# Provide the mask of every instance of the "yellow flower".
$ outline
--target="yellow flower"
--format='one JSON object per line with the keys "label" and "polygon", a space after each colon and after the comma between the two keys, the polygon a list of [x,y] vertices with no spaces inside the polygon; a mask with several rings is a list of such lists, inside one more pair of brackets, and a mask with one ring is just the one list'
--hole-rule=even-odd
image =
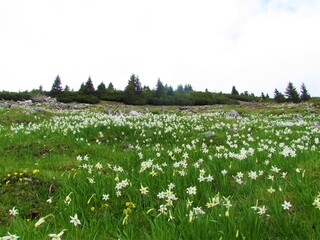
{"label": "yellow flower", "polygon": [[129,215],[132,211],[131,208],[125,208],[127,209],[123,209],[125,210],[123,211],[125,215]]}
{"label": "yellow flower", "polygon": [[95,207],[91,207],[90,209],[93,213],[95,211]]}
{"label": "yellow flower", "polygon": [[132,202],[126,202],[126,207],[129,208],[136,208],[136,205]]}
{"label": "yellow flower", "polygon": [[40,170],[38,169],[34,169],[32,173],[35,174],[39,172]]}

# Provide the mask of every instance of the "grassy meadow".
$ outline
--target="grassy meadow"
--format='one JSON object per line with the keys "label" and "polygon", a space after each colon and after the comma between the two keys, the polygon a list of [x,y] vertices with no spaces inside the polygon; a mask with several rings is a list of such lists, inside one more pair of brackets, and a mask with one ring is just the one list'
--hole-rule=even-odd
{"label": "grassy meadow", "polygon": [[[177,107],[153,107],[141,114],[107,114],[110,105],[100,105],[78,110],[56,110],[44,107],[36,109],[34,105],[23,105],[0,109],[0,239],[89,239],[285,239],[320,239],[320,121],[318,108],[304,104],[217,106],[200,107],[181,110]],[[242,117],[230,118],[227,113],[232,109],[237,110]],[[137,112],[139,107],[133,107]]]}

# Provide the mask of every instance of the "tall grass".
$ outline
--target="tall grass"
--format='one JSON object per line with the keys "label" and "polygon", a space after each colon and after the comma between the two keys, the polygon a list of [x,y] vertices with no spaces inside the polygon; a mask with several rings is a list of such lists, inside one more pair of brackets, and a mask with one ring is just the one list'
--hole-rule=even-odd
{"label": "tall grass", "polygon": [[[181,114],[144,114],[138,117],[108,115],[98,111],[53,111],[25,114],[26,109],[0,109],[1,114],[5,116],[1,122],[0,155],[1,185],[0,214],[0,236],[16,235],[23,239],[50,239],[49,234],[61,233],[61,239],[313,239],[319,239],[320,205],[314,204],[320,191],[319,176],[319,129],[312,126],[319,123],[318,115],[307,115],[302,109],[303,119],[293,113],[279,114],[277,108],[268,107],[268,111],[242,110],[242,119],[228,119],[224,109],[207,113],[187,115]],[[77,214],[81,224],[75,226],[69,221]],[[9,210],[17,209],[20,214],[10,215]],[[213,136],[205,137],[206,131],[211,131]],[[42,224],[35,226],[39,219]]]}

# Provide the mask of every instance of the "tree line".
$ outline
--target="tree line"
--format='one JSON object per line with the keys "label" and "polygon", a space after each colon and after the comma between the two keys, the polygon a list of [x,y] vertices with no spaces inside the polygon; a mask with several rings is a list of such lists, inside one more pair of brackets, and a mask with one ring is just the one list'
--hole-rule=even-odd
{"label": "tree line", "polygon": [[[78,91],[70,91],[70,87],[66,86],[63,88],[60,76],[58,75],[55,79],[49,94],[51,97],[55,97],[58,101],[66,103],[70,102],[97,103],[101,100],[121,102],[133,105],[143,105],[147,104],[154,105],[201,105],[224,104],[238,104],[238,101],[229,97],[229,94],[217,93],[212,93],[207,90],[204,92],[198,91],[194,91],[192,86],[190,84],[178,85],[176,89],[169,85],[165,84],[159,79],[157,80],[155,89],[150,89],[150,87],[142,85],[138,75],[132,74],[129,79],[127,85],[124,90],[116,90],[111,82],[107,88],[103,81],[95,88],[90,76],[87,81],[88,82],[82,83]],[[255,100],[251,96],[249,100]]]}
{"label": "tree line", "polygon": [[290,102],[297,103],[303,101],[307,101],[312,98],[311,97],[306,88],[305,84],[303,82],[300,88],[300,95],[294,86],[292,82],[289,82],[285,90],[285,92],[284,94],[279,91],[276,89],[275,88],[274,94],[274,98],[275,102],[279,103],[284,102]]}
{"label": "tree line", "polygon": [[261,93],[261,96],[256,96],[252,93],[246,91],[239,93],[234,85],[230,93],[216,93],[210,92],[206,89],[204,92],[200,91],[194,91],[190,84],[178,85],[176,89],[169,85],[165,84],[158,78],[155,89],[151,89],[147,86],[142,86],[141,82],[138,75],[132,74],[129,79],[127,85],[124,90],[116,90],[111,82],[107,86],[102,82],[95,88],[90,75],[87,81],[82,83],[77,91],[71,90],[68,85],[62,86],[61,77],[57,75],[49,92],[43,91],[42,86],[37,89],[30,92],[21,92],[17,93],[7,92],[0,92],[0,99],[11,100],[26,100],[31,99],[34,94],[41,94],[48,95],[57,99],[58,101],[66,103],[74,102],[83,103],[99,103],[101,100],[108,101],[122,102],[126,104],[137,105],[143,105],[147,104],[154,105],[202,105],[225,104],[239,104],[239,101],[251,102],[274,101],[278,103],[287,102],[291,102],[296,103],[309,100],[311,97],[306,88],[304,82],[301,86],[299,94],[293,84],[289,82],[283,95],[279,90],[275,89],[273,99],[267,94]]}

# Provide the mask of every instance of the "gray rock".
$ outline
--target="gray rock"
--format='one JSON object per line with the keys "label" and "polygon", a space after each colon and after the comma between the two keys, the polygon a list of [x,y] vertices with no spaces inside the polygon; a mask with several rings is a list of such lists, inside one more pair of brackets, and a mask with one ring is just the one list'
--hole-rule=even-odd
{"label": "gray rock", "polygon": [[304,116],[298,113],[293,115],[295,116],[294,117],[301,120],[304,120]]}
{"label": "gray rock", "polygon": [[213,132],[209,131],[208,131],[204,133],[204,136],[207,138],[211,137],[215,134]]}
{"label": "gray rock", "polygon": [[35,112],[46,112],[46,109],[42,107],[34,107],[32,110]]}
{"label": "gray rock", "polygon": [[132,110],[127,114],[130,116],[132,116],[137,117],[141,115],[140,113],[134,110]]}
{"label": "gray rock", "polygon": [[227,117],[230,118],[242,118],[240,114],[236,111],[235,110],[231,110],[231,111],[227,113]]}
{"label": "gray rock", "polygon": [[33,97],[32,96],[32,101],[37,103],[50,102],[56,101],[56,99],[54,99],[48,96],[42,95],[37,95]]}
{"label": "gray rock", "polygon": [[317,129],[320,129],[320,125],[316,123],[314,123],[310,126]]}
{"label": "gray rock", "polygon": [[2,107],[7,108],[11,108],[12,105],[7,102],[3,102],[1,106]]}
{"label": "gray rock", "polygon": [[24,105],[28,105],[32,104],[32,100],[26,100],[24,101],[17,101],[18,104]]}

